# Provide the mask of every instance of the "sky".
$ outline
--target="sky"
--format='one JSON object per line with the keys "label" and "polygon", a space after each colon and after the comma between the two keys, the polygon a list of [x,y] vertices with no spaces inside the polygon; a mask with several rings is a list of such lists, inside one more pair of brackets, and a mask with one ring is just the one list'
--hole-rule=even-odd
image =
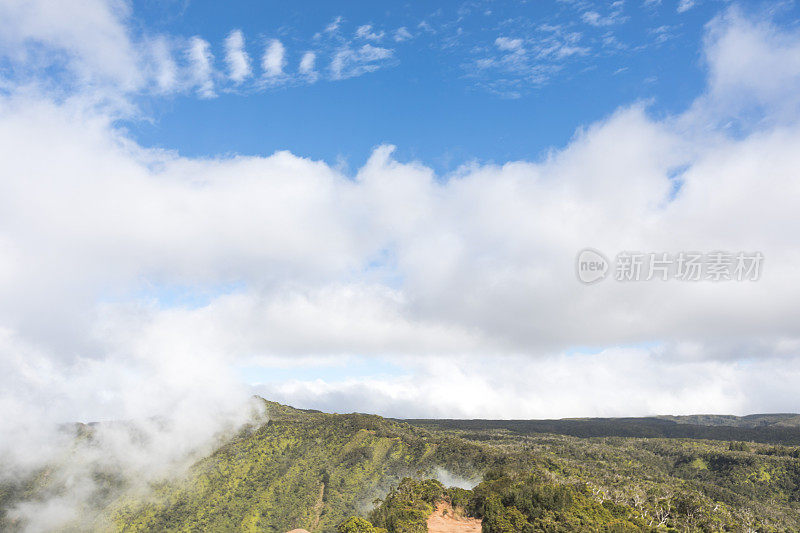
{"label": "sky", "polygon": [[[398,146],[398,158],[423,161],[443,175],[470,161],[498,162],[540,157],[547,149],[565,144],[579,126],[597,120],[630,101],[652,99],[661,113],[683,109],[703,86],[702,60],[698,51],[705,23],[723,6],[711,1],[678,7],[676,2],[596,5],[579,2],[481,3],[406,4],[350,3],[346,10],[325,2],[302,8],[262,2],[235,4],[219,10],[215,3],[144,2],[133,5],[131,24],[142,37],[155,32],[169,34],[174,70],[192,66],[185,49],[201,45],[209,61],[208,74],[163,74],[154,81],[169,97],[140,102],[146,115],[126,124],[134,138],[143,145],[168,147],[190,157],[232,154],[262,155],[285,149],[353,171],[362,165],[376,145],[388,143]],[[274,71],[265,67],[265,55],[274,41],[281,44],[275,51]],[[788,6],[781,8],[788,16],[794,9]]]}
{"label": "sky", "polygon": [[[261,155],[284,149],[332,164],[346,164],[349,171],[360,167],[377,144],[388,143],[398,146],[398,158],[422,160],[440,173],[452,172],[467,161],[494,162],[537,158],[549,148],[565,144],[579,126],[602,118],[619,106],[635,100],[655,99],[662,113],[684,108],[702,87],[703,79],[699,49],[705,23],[722,7],[716,2],[701,3],[678,9],[676,2],[597,5],[581,2],[452,2],[439,5],[361,2],[349,3],[345,11],[333,3],[320,2],[311,8],[262,2],[243,3],[221,9],[214,3],[192,2],[184,5],[145,2],[134,6],[133,16],[142,30],[203,39],[211,64],[211,76],[181,88],[181,95],[151,103],[147,119],[131,126],[134,137],[142,144],[171,147],[190,157],[238,153]],[[276,40],[282,44],[274,72],[263,67],[266,52]],[[303,58],[313,57],[304,75]]]}
{"label": "sky", "polygon": [[[80,8],[47,0],[0,0],[0,459],[16,473],[45,464],[59,452],[58,428],[68,422],[136,420],[154,437],[145,450],[109,433],[104,450],[137,471],[173,464],[253,417],[252,394],[300,407],[401,417],[516,418],[712,413],[799,412],[800,367],[800,218],[800,10],[795,2],[735,2],[704,0],[473,2],[398,4],[82,0]],[[46,529],[74,511],[76,502],[58,501],[18,510]],[[702,269],[694,279],[685,261],[696,256]],[[599,268],[583,271],[581,257]]]}

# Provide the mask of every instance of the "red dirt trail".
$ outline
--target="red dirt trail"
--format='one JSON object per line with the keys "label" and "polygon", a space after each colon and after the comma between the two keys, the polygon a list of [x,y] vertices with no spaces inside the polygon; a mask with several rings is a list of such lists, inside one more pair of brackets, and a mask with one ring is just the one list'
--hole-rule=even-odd
{"label": "red dirt trail", "polygon": [[438,502],[435,510],[427,520],[428,533],[481,533],[481,520],[462,516],[461,513],[455,513],[453,508],[449,503],[443,502]]}

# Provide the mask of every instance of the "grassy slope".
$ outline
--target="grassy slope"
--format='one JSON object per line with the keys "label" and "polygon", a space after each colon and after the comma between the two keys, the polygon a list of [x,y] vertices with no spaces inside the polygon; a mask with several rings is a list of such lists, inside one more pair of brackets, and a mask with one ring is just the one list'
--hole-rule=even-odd
{"label": "grassy slope", "polygon": [[431,467],[441,442],[431,438],[425,431],[370,415],[338,415],[300,411],[270,403],[271,422],[254,431],[237,437],[195,466],[187,480],[179,485],[168,484],[158,488],[155,501],[144,505],[127,502],[111,512],[114,523],[124,531],[188,531],[198,529],[210,531],[226,531],[230,530],[280,532],[302,527],[310,530],[329,531],[346,516],[365,513],[373,506],[374,497],[383,494],[403,477]]}

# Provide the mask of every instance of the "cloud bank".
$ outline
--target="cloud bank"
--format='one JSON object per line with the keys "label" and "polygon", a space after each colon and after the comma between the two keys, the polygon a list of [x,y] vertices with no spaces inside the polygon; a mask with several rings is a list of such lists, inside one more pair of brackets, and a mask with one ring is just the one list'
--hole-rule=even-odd
{"label": "cloud bank", "polygon": [[[635,103],[576,133],[571,143],[538,161],[467,165],[450,176],[438,176],[422,163],[395,161],[392,146],[379,146],[355,176],[346,175],[325,163],[286,153],[197,160],[138,146],[112,125],[114,117],[80,99],[56,101],[44,90],[18,90],[3,96],[0,132],[3,153],[0,317],[9,337],[48,350],[62,362],[102,358],[136,344],[149,353],[210,353],[227,363],[240,357],[331,356],[354,354],[375,356],[498,355],[548,356],[579,346],[614,346],[653,342],[698,346],[695,357],[713,359],[793,355],[797,331],[794,308],[800,285],[796,278],[795,207],[798,121],[787,85],[797,84],[800,65],[788,60],[799,39],[762,21],[751,22],[733,9],[710,23],[706,54],[710,75],[708,90],[683,114],[662,118],[650,117],[646,104]],[[574,280],[575,252],[588,245],[607,251],[759,250],[767,257],[763,279],[751,284],[607,283],[587,288]],[[748,79],[740,65],[727,59],[742,42],[766,42],[753,65],[781,61],[785,68],[781,87]],[[732,134],[722,124],[741,115],[728,96],[744,89],[760,104],[760,116]],[[205,42],[196,39],[193,55],[199,66],[208,56]],[[172,305],[169,293],[182,292],[196,301],[191,305]],[[273,41],[267,54],[277,70],[281,52]]]}

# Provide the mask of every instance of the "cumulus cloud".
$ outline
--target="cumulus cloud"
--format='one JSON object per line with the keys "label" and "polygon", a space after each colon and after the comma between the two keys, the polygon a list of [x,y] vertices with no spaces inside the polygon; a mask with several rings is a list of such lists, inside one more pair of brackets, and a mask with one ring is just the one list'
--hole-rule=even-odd
{"label": "cumulus cloud", "polygon": [[[778,344],[798,337],[791,309],[800,289],[792,271],[796,252],[793,242],[797,123],[734,138],[708,129],[694,108],[680,117],[654,120],[642,105],[629,106],[577,133],[571,143],[540,161],[470,166],[443,180],[422,164],[396,162],[391,147],[379,147],[353,180],[327,165],[283,152],[270,156],[196,160],[139,148],[112,127],[110,118],[74,104],[57,104],[33,97],[6,96],[0,129],[6,173],[3,182],[2,291],[0,318],[11,330],[46,350],[102,357],[110,348],[96,338],[97,327],[123,335],[127,319],[147,316],[155,350],[171,329],[182,327],[188,351],[240,354],[338,355],[344,353],[546,355],[578,345],[603,346],[655,340],[695,342],[702,352],[719,359],[721,339],[743,345],[760,338],[759,353],[779,354]],[[760,250],[767,260],[763,280],[749,284],[602,284],[588,289],[575,281],[573,261],[578,250],[589,245],[605,251]],[[207,295],[200,308],[159,310],[144,304],[175,283]],[[785,94],[754,85],[766,103]],[[674,197],[673,170],[682,168],[680,192]]]}
{"label": "cumulus cloud", "polygon": [[708,98],[698,100],[698,105],[712,109],[715,114],[729,118],[742,118],[751,122],[753,114],[766,117],[767,122],[795,119],[800,103],[800,97],[795,89],[800,83],[800,35],[779,30],[772,21],[754,16],[747,17],[739,8],[733,8],[709,21],[705,38],[704,55],[709,71]]}
{"label": "cumulus cloud", "polygon": [[[332,380],[292,380],[259,384],[254,388],[260,393],[292,405],[338,412],[378,411],[388,416],[403,418],[460,418],[519,419],[600,416],[649,416],[655,414],[732,413],[741,415],[757,412],[781,412],[795,395],[793,383],[800,377],[800,360],[790,359],[726,362],[703,360],[678,359],[664,346],[652,348],[615,348],[589,353],[560,354],[537,359],[521,356],[435,358],[401,361],[407,373],[397,376],[380,376]],[[775,384],[775,374],[783,375],[787,378]],[[754,396],[753,390],[763,391]]]}
{"label": "cumulus cloud", "polygon": [[244,36],[240,30],[234,30],[225,38],[226,62],[228,66],[230,79],[238,84],[241,83],[252,74],[249,57],[244,48]]}
{"label": "cumulus cloud", "polygon": [[[788,356],[779,348],[799,336],[792,312],[800,287],[793,274],[795,250],[790,231],[772,232],[768,228],[793,229],[797,126],[733,139],[705,131],[705,123],[690,124],[687,117],[655,121],[640,104],[626,108],[580,132],[568,146],[541,161],[467,167],[443,181],[422,164],[396,162],[391,147],[378,148],[353,181],[325,164],[282,153],[266,157],[194,160],[137,148],[114,131],[108,119],[79,109],[16,98],[7,100],[0,130],[6,168],[2,213],[19,230],[3,232],[3,302],[17,302],[0,309],[3,323],[47,351],[73,345],[67,352],[102,358],[110,344],[84,332],[99,331],[125,342],[146,342],[150,353],[175,353],[175,348],[229,362],[246,355],[437,354],[549,356],[577,345],[614,345],[654,340],[695,343],[701,357]],[[705,249],[760,250],[768,261],[763,279],[753,284],[603,284],[588,288],[574,280],[575,252],[588,245],[607,251]],[[147,298],[159,299],[159,287],[178,283],[207,289],[209,301],[197,308],[152,308]],[[754,352],[714,349],[723,341],[743,346],[762,338]],[[126,325],[145,316],[147,328],[129,339]],[[683,186],[673,199],[672,168],[683,168]],[[56,198],[71,198],[70,204],[57,204]]]}
{"label": "cumulus cloud", "polygon": [[315,71],[316,56],[315,52],[308,51],[303,54],[300,62],[298,70],[300,74],[309,78],[313,82],[318,78],[318,74],[316,70]]}
{"label": "cumulus cloud", "polygon": [[264,53],[262,60],[262,68],[266,76],[271,77],[282,76],[285,63],[285,47],[278,39],[271,39]]}
{"label": "cumulus cloud", "polygon": [[195,36],[190,39],[187,53],[191,66],[191,77],[193,85],[195,86],[199,96],[206,98],[212,98],[216,96],[213,78],[213,56],[211,52],[209,43],[200,37]]}
{"label": "cumulus cloud", "polygon": [[47,68],[60,67],[77,77],[80,84],[94,83],[109,84],[129,90],[138,88],[142,82],[138,56],[132,43],[125,23],[130,14],[130,8],[127,2],[98,0],[88,0],[81,4],[81,17],[73,17],[75,7],[66,3],[43,0],[19,1],[13,0],[0,3],[0,20],[12,22],[4,25],[0,36],[0,55],[9,59],[25,74],[40,73]]}
{"label": "cumulus cloud", "polygon": [[150,64],[152,70],[151,75],[155,82],[158,91],[167,93],[176,90],[180,82],[179,75],[179,68],[174,58],[173,44],[166,38],[161,36],[154,39],[149,43],[151,58]]}

